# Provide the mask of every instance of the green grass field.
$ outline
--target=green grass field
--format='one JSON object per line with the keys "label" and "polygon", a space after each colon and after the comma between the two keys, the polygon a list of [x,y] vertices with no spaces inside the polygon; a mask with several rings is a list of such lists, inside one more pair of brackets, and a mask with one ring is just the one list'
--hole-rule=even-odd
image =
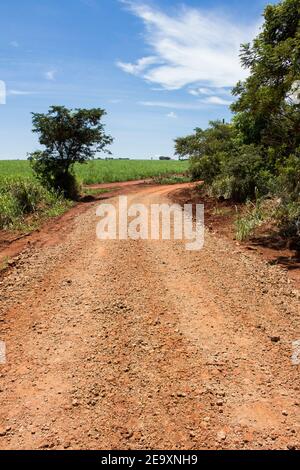
{"label": "green grass field", "polygon": [[[95,160],[83,165],[76,165],[75,170],[77,177],[82,184],[90,184],[103,183],[118,182],[162,176],[170,174],[180,174],[186,172],[188,168],[188,162],[168,161],[132,160],[128,161],[116,160]],[[29,162],[17,160],[9,161],[4,160],[0,162],[0,178],[5,177],[33,177]]]}
{"label": "green grass field", "polygon": [[[0,164],[0,229],[15,229],[25,231],[30,231],[36,228],[42,220],[61,214],[70,207],[71,202],[66,200],[61,196],[44,188],[34,176],[28,161],[8,161],[2,160]],[[152,178],[163,181],[176,182],[180,175],[188,170],[188,162],[164,161],[132,161],[110,160],[104,161],[96,160],[84,165],[76,165],[75,170],[77,178],[81,184],[87,185],[91,184],[116,182]],[[85,194],[92,194],[91,189],[84,188]]]}

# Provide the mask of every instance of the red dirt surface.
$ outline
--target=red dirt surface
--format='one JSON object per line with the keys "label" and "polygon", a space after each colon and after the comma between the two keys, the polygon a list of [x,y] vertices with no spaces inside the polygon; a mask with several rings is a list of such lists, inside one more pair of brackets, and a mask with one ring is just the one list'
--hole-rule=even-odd
{"label": "red dirt surface", "polygon": [[[280,266],[272,266],[224,236],[207,229],[204,250],[187,252],[183,241],[117,240],[100,241],[96,236],[96,208],[99,202],[95,201],[81,205],[32,236],[34,241],[21,251],[1,281],[0,339],[6,343],[7,363],[0,366],[0,449],[296,449],[300,447],[299,367],[291,362],[293,342],[300,339],[300,296]],[[144,203],[148,208],[151,203],[171,202],[182,186],[139,186],[128,189],[129,203]],[[112,197],[107,200],[117,206],[117,199]]]}
{"label": "red dirt surface", "polygon": [[245,242],[238,242],[235,238],[234,221],[237,215],[237,211],[241,212],[242,208],[242,204],[234,204],[229,201],[221,201],[201,195],[198,190],[189,188],[180,189],[173,194],[173,200],[181,205],[191,203],[195,204],[199,203],[203,203],[205,207],[205,224],[208,229],[216,235],[224,237],[229,240],[234,241],[236,245],[246,250],[255,252],[259,258],[264,260],[271,265],[277,265],[287,272],[288,277],[296,288],[300,289],[300,253],[295,250],[288,248],[288,242],[277,234],[262,232],[260,236],[256,236]]}

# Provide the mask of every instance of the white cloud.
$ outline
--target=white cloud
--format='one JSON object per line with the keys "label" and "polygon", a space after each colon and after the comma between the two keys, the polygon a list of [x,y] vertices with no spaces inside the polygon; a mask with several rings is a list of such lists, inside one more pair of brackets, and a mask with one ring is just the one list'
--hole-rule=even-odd
{"label": "white cloud", "polygon": [[45,78],[50,81],[54,81],[55,80],[56,72],[56,71],[52,69],[52,70],[47,71],[45,74]]}
{"label": "white cloud", "polygon": [[5,105],[6,103],[6,85],[4,81],[0,80],[0,105]]}
{"label": "white cloud", "polygon": [[123,70],[123,71],[134,75],[138,75],[145,71],[148,67],[158,62],[158,59],[155,57],[148,56],[150,57],[145,57],[138,60],[135,64],[122,62],[120,61],[117,62],[117,66]]}
{"label": "white cloud", "polygon": [[36,94],[36,92],[32,91],[15,90],[13,89],[8,91],[8,95],[19,96],[23,96]]}
{"label": "white cloud", "polygon": [[204,103],[215,105],[219,105],[230,106],[232,102],[233,101],[226,100],[218,96],[211,96],[202,101]]}
{"label": "white cloud", "polygon": [[212,95],[213,93],[213,91],[211,89],[207,88],[198,88],[196,89],[191,89],[190,88],[189,93],[194,96],[208,95]]}
{"label": "white cloud", "polygon": [[221,15],[217,16],[215,12],[211,12],[197,8],[183,7],[178,10],[176,14],[171,15],[148,5],[125,0],[121,2],[126,4],[133,13],[143,21],[146,29],[145,36],[146,43],[152,49],[153,53],[150,57],[144,57],[135,63],[117,63],[122,70],[139,76],[152,83],[157,84],[166,89],[173,90],[194,84],[202,88],[215,87],[232,87],[237,81],[246,76],[246,72],[241,67],[239,58],[240,44],[251,40],[258,30],[258,24],[253,24],[249,26],[242,24],[238,25]]}
{"label": "white cloud", "polygon": [[142,101],[138,103],[143,106],[150,107],[156,107],[174,109],[189,110],[196,109],[200,109],[204,107],[200,103],[196,104],[192,103],[174,102],[175,101],[170,102],[164,101]]}
{"label": "white cloud", "polygon": [[167,116],[169,118],[173,119],[177,119],[178,117],[176,113],[172,111],[173,112],[168,113]]}
{"label": "white cloud", "polygon": [[190,88],[189,93],[193,96],[198,96],[196,97],[203,96],[208,96],[219,95],[224,96],[222,95],[228,96],[230,95],[231,97],[231,89],[225,88],[207,88],[199,87],[201,88],[191,89]]}
{"label": "white cloud", "polygon": [[197,110],[204,109],[208,107],[217,106],[215,105],[229,106],[233,101],[225,100],[217,96],[210,96],[212,97],[207,97],[203,99],[188,103],[188,102],[161,101],[142,101],[137,104],[148,107],[155,107],[172,109],[185,110]]}

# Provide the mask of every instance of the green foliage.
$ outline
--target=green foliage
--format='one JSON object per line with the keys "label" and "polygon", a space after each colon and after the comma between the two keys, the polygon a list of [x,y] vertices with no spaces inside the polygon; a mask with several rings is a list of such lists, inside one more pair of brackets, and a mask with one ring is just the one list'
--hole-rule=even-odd
{"label": "green foliage", "polygon": [[185,173],[188,169],[188,162],[169,161],[133,160],[125,161],[119,160],[96,160],[88,162],[86,165],[75,165],[74,170],[77,177],[82,184],[91,184],[117,182],[152,178],[155,177],[161,177],[172,174],[180,174]]}
{"label": "green foliage", "polygon": [[294,202],[299,201],[300,197],[300,155],[291,155],[279,169],[279,174],[277,182],[277,191],[280,196],[284,199],[290,200]]}
{"label": "green foliage", "polygon": [[[30,165],[28,161],[0,161],[0,229],[18,228],[26,231],[37,227],[41,219],[62,214],[71,204],[53,190],[42,184],[35,178]],[[77,178],[82,184],[103,183],[149,178],[157,176],[163,179],[165,174],[172,180],[171,174],[180,174],[178,182],[183,180],[181,176],[188,168],[187,162],[167,161],[169,162],[149,161],[94,160],[89,162],[85,165],[75,164],[74,169]],[[107,191],[102,189],[85,189],[84,193],[88,195],[95,195]]]}
{"label": "green foliage", "polygon": [[[171,174],[181,174],[188,171],[188,162],[173,161],[143,160],[91,160],[84,165],[78,164],[74,164],[74,173],[78,181],[82,184],[92,184],[118,182],[163,176]],[[0,175],[10,177],[12,176],[34,178],[32,169],[28,161],[10,160],[0,161]]]}
{"label": "green foliage", "polygon": [[234,181],[233,177],[222,175],[218,175],[220,176],[216,177],[210,186],[208,191],[210,195],[219,199],[223,199],[227,200],[232,199],[234,185]]}
{"label": "green foliage", "polygon": [[49,191],[38,182],[33,179],[21,178],[4,178],[0,177],[0,229],[18,228],[25,223],[27,217],[31,215],[36,215],[43,216],[50,210],[57,213],[64,211],[68,205],[61,196],[52,191]]}
{"label": "green foliage", "polygon": [[242,45],[241,57],[242,65],[250,70],[250,76],[243,82],[239,82],[232,92],[239,98],[232,106],[232,110],[237,113],[235,124],[242,135],[245,143],[252,143],[280,149],[287,157],[300,143],[300,80],[300,0],[285,0],[273,5],[267,6],[264,13],[265,22],[262,31],[252,43]]}
{"label": "green foliage", "polygon": [[180,175],[167,175],[165,176],[161,176],[154,178],[154,182],[157,184],[166,185],[181,184],[190,182],[191,180],[188,176]]}
{"label": "green foliage", "polygon": [[276,213],[276,219],[278,220],[279,226],[283,235],[287,237],[297,237],[297,246],[300,250],[300,205],[299,201],[295,202],[288,202],[286,201],[280,205]]}
{"label": "green foliage", "polygon": [[190,160],[190,169],[193,180],[204,180],[206,186],[211,186],[210,193],[217,197],[228,199],[232,199],[238,202],[242,202],[253,198],[257,195],[264,195],[269,191],[272,175],[268,169],[267,165],[267,161],[262,155],[261,149],[253,145],[242,145],[238,133],[232,125],[224,124],[217,121],[210,123],[210,127],[202,133],[201,145],[198,152],[201,157],[192,157]]}
{"label": "green foliage", "polygon": [[200,159],[193,158],[190,163],[191,163],[191,168],[190,170],[192,178],[195,181],[204,180],[206,185],[212,184],[215,179],[220,172],[221,162],[220,154],[216,154],[211,156],[204,156]]}
{"label": "green foliage", "polygon": [[283,234],[289,237],[298,237],[298,245],[300,250],[300,160],[299,154],[290,156],[290,157],[280,169],[276,184],[277,193],[280,198],[280,204],[275,215]]}
{"label": "green foliage", "polygon": [[225,124],[219,121],[211,122],[206,130],[196,129],[194,134],[175,140],[175,152],[181,156],[190,156],[190,171],[194,180],[203,179],[206,187],[210,194],[218,198],[231,199],[238,202],[244,202],[248,200],[259,201],[259,205],[249,209],[237,222],[238,237],[242,239],[252,232],[262,218],[261,210],[267,203],[260,204],[261,198],[269,197],[278,202],[272,210],[272,217],[286,234],[291,233],[299,235],[300,190],[300,0],[283,0],[276,4],[267,6],[264,13],[265,21],[261,32],[251,44],[241,45],[241,61],[243,66],[249,70],[249,75],[246,80],[237,84],[233,91],[238,100],[231,106],[235,114],[231,124]]}
{"label": "green foliage", "polygon": [[258,149],[254,146],[248,146],[244,145],[235,150],[222,161],[222,163],[220,172],[221,178],[227,178],[227,181],[230,181],[231,191],[230,198],[238,202],[243,202],[249,199],[254,199],[255,197],[264,195],[269,192],[269,180],[273,177],[265,168],[265,162]]}
{"label": "green foliage", "polygon": [[263,209],[263,205],[258,200],[255,205],[249,202],[246,206],[245,210],[243,215],[238,216],[235,222],[236,236],[237,241],[243,241],[247,239],[254,233],[255,229],[261,225],[266,219],[266,214]]}
{"label": "green foliage", "polygon": [[190,156],[190,171],[193,181],[204,180],[207,185],[211,184],[219,174],[221,169],[222,161],[225,160],[227,155],[234,151],[238,140],[238,136],[234,127],[230,124],[226,124],[220,121],[211,121],[207,130],[195,129],[194,140],[191,135],[185,138],[175,140],[175,147],[177,155],[184,155],[180,152],[184,152]]}
{"label": "green foliage", "polygon": [[34,171],[42,182],[48,187],[60,191],[67,197],[75,200],[79,194],[79,190],[73,170],[75,163],[84,163],[93,158],[97,152],[106,151],[106,147],[112,143],[112,138],[104,133],[104,126],[101,121],[106,112],[101,109],[79,109],[71,110],[61,106],[52,106],[49,110],[47,114],[33,113],[33,132],[38,133],[40,144],[45,146],[46,150],[33,152],[29,158]]}
{"label": "green foliage", "polygon": [[233,125],[224,123],[220,121],[211,121],[208,128],[205,131],[197,127],[194,134],[186,137],[175,139],[175,153],[181,157],[187,157],[191,158],[195,161],[205,156],[212,156],[221,151],[230,151],[233,145],[234,139],[238,136]]}

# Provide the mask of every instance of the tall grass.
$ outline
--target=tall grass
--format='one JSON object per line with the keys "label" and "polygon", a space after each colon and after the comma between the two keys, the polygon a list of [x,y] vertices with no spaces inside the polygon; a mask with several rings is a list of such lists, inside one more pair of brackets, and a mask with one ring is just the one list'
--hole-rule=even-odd
{"label": "tall grass", "polygon": [[139,160],[129,161],[113,160],[103,161],[95,160],[83,165],[77,165],[75,168],[75,172],[80,181],[84,184],[91,184],[115,182],[120,182],[125,181],[158,177],[170,174],[179,174],[187,171],[188,167],[187,162],[167,161],[151,161]]}
{"label": "tall grass", "polygon": [[[6,177],[0,177],[0,229],[17,229],[29,227],[30,224],[35,225],[37,220],[48,215],[59,215],[71,204],[57,194],[46,189],[38,182],[34,178]],[[28,221],[31,215],[31,219],[28,224]]]}
{"label": "tall grass", "polygon": [[[18,160],[10,161],[0,161],[0,229],[29,228],[29,223],[34,229],[37,222],[43,217],[59,215],[64,212],[71,203],[57,194],[46,189],[35,178],[28,161]],[[166,175],[184,173],[188,168],[187,162],[166,161],[100,160],[96,160],[83,165],[75,165],[75,174],[80,183],[85,184],[117,182],[156,177],[162,178]]]}
{"label": "tall grass", "polygon": [[[131,160],[130,161],[120,160],[95,160],[82,165],[78,164],[75,167],[75,173],[81,184],[91,184],[117,182],[164,176],[170,174],[180,174],[188,171],[188,162],[170,161]],[[34,177],[28,161],[18,161],[0,161],[0,177],[5,176]]]}
{"label": "tall grass", "polygon": [[239,241],[244,241],[250,238],[254,234],[255,230],[268,220],[273,212],[272,201],[267,200],[263,199],[257,199],[255,203],[247,202],[244,208],[243,214],[238,216],[235,222],[236,234],[236,239]]}

